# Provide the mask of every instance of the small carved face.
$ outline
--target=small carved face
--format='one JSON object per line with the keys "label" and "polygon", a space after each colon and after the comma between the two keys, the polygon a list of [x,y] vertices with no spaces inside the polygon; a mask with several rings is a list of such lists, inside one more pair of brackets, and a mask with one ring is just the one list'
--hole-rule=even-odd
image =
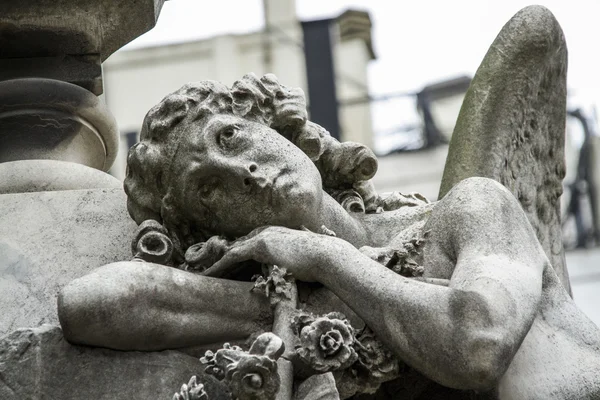
{"label": "small carved face", "polygon": [[183,122],[185,131],[174,164],[174,175],[176,191],[182,215],[200,228],[233,237],[244,235],[258,227],[266,225],[277,225],[295,228],[308,224],[316,216],[323,196],[321,178],[317,169],[310,159],[295,145],[267,126],[230,115],[219,114],[202,121]]}

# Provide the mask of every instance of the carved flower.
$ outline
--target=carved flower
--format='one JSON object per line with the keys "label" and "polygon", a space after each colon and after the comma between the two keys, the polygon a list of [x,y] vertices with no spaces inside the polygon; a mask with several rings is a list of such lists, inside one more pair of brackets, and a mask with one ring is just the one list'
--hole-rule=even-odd
{"label": "carved flower", "polygon": [[[258,336],[252,344],[248,353],[244,351],[239,347],[225,343],[222,348],[215,352],[207,351],[200,360],[206,367],[205,372],[212,375],[226,383],[232,392],[234,400],[273,400],[280,386],[280,378],[277,372],[277,365],[276,360],[285,352],[285,346],[283,340],[271,332],[267,332]],[[192,400],[186,398],[182,400]]]}
{"label": "carved flower", "polygon": [[399,362],[395,357],[377,338],[369,328],[365,328],[357,337],[354,345],[359,359],[351,367],[344,370],[335,371],[334,376],[336,380],[336,384],[340,394],[340,398],[348,398],[360,393],[372,394],[376,392],[383,382],[389,381],[399,377],[401,372],[405,372],[404,365]]}
{"label": "carved flower", "polygon": [[357,339],[356,345],[358,357],[358,362],[369,371],[369,376],[380,382],[390,380],[398,376],[399,372],[399,363],[397,358],[379,341],[371,330],[365,329]]}
{"label": "carved flower", "polygon": [[206,351],[205,356],[200,358],[200,362],[205,365],[206,365],[205,370],[206,373],[214,376],[221,381],[225,377],[225,373],[229,365],[238,361],[244,354],[243,350],[237,346],[232,346],[228,343],[225,343],[223,348],[214,353],[210,350]]}
{"label": "carved flower", "polygon": [[234,397],[239,400],[270,400],[274,399],[281,383],[277,369],[277,362],[267,356],[255,355],[244,355],[239,361],[228,366],[226,374],[228,383]]}
{"label": "carved flower", "polygon": [[352,347],[355,341],[354,336],[354,330],[344,316],[338,313],[330,313],[323,317],[316,318],[309,324],[301,328],[299,334],[300,344],[296,350],[296,352],[300,358],[314,369],[321,372],[325,372],[345,368],[354,363],[357,359],[356,351]]}

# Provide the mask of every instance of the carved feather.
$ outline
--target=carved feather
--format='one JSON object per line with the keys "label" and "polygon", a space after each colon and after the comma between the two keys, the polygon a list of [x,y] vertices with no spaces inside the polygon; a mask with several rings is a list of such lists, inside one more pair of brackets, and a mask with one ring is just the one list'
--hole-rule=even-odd
{"label": "carved feather", "polygon": [[472,82],[464,100],[451,141],[439,195],[440,199],[457,183],[465,178],[477,176],[494,179],[509,189],[520,202],[548,257],[566,289],[570,292],[569,276],[565,264],[560,223],[560,198],[565,171],[564,146],[566,108],[566,87],[567,49],[562,30],[551,12],[542,6],[531,6],[520,11],[505,25],[488,51]]}

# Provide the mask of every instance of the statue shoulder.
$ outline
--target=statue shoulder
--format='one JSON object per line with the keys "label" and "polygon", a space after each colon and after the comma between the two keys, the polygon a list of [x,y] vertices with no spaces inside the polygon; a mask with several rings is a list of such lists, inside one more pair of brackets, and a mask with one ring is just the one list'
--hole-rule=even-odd
{"label": "statue shoulder", "polygon": [[505,236],[518,227],[530,231],[531,241],[536,240],[535,235],[520,204],[510,191],[501,184],[489,178],[474,177],[465,179],[453,187],[444,197],[434,204],[432,212],[425,229],[432,231],[429,237],[439,243],[451,253],[455,252],[457,247],[466,240],[471,241],[478,241],[489,240],[496,236]]}
{"label": "statue shoulder", "polygon": [[471,177],[463,180],[453,187],[442,199],[435,203],[433,213],[449,213],[460,222],[464,217],[471,216],[482,216],[499,213],[515,213],[524,214],[520,204],[510,191],[500,183],[492,179],[480,177]]}

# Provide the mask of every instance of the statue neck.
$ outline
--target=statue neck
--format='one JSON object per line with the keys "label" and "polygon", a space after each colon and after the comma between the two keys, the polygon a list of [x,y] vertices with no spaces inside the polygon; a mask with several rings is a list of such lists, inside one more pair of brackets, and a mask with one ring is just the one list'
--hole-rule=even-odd
{"label": "statue neck", "polygon": [[395,210],[377,214],[349,213],[336,201],[324,192],[320,215],[312,226],[305,226],[315,232],[321,232],[321,225],[335,232],[336,236],[347,241],[358,248],[364,246],[383,247],[388,246],[395,237],[404,230],[428,218],[435,204],[428,204],[421,206],[405,207]]}
{"label": "statue neck", "polygon": [[324,226],[328,229],[334,232],[336,236],[347,241],[358,248],[368,244],[368,235],[362,223],[346,211],[341,205],[325,192],[323,192],[323,198],[321,204],[320,211],[313,222],[305,227],[314,232],[322,233],[321,227]]}
{"label": "statue neck", "polygon": [[349,213],[336,201],[324,191],[320,211],[313,222],[304,226],[314,232],[322,233],[321,227],[324,226],[335,233],[337,237],[345,240],[358,248],[363,246],[386,247],[399,233],[415,224],[427,219],[434,207],[434,203],[412,207],[405,207],[395,210],[377,214]]}

